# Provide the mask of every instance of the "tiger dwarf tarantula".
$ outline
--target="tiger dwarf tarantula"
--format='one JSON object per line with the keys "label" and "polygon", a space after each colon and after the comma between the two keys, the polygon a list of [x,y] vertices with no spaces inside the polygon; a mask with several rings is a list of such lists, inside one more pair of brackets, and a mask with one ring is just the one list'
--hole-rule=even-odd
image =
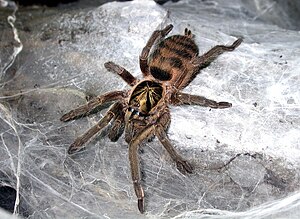
{"label": "tiger dwarf tarantula", "polygon": [[[201,69],[207,66],[221,54],[226,51],[232,51],[241,44],[242,38],[237,39],[231,46],[217,45],[201,56],[198,56],[198,47],[193,40],[193,36],[190,30],[186,29],[183,35],[175,35],[165,38],[168,33],[172,30],[173,26],[168,24],[164,29],[154,31],[143,50],[139,58],[140,68],[143,74],[143,79],[139,80],[122,67],[112,62],[105,63],[106,69],[119,75],[132,88],[128,90],[114,91],[103,94],[90,101],[85,105],[79,107],[67,113],[61,117],[61,121],[65,122],[88,114],[101,105],[108,102],[114,102],[102,119],[85,133],[76,139],[74,143],[69,146],[68,153],[72,154],[83,148],[85,143],[112,121],[112,126],[108,135],[111,141],[117,141],[125,129],[125,139],[129,146],[129,159],[133,184],[136,195],[138,199],[138,209],[142,214],[144,211],[144,192],[141,184],[141,180],[138,155],[138,149],[141,143],[146,139],[156,136],[175,162],[179,171],[183,173],[192,173],[193,168],[191,164],[179,155],[172,145],[166,133],[171,120],[170,115],[169,105],[180,105],[191,104],[220,109],[231,107],[233,104],[226,102],[218,102],[206,98],[202,96],[188,94],[180,91],[184,88],[191,82]],[[151,48],[154,51],[149,56]],[[153,45],[157,42],[156,46]]]}

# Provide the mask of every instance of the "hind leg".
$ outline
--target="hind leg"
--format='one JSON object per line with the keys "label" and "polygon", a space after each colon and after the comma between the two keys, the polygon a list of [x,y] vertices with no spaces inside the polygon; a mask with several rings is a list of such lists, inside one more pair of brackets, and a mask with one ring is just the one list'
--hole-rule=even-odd
{"label": "hind leg", "polygon": [[206,67],[212,62],[220,55],[225,52],[232,51],[240,45],[243,40],[241,39],[243,38],[238,38],[233,44],[229,45],[218,45],[214,47],[207,52],[201,56],[195,58],[192,62],[194,65],[198,65],[201,69]]}

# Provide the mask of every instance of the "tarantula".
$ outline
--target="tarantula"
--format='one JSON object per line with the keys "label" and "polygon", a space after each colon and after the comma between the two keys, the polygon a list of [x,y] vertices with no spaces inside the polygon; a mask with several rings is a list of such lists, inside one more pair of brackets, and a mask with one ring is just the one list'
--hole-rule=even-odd
{"label": "tarantula", "polygon": [[226,51],[232,51],[241,44],[242,38],[237,39],[231,46],[217,45],[201,56],[198,56],[198,48],[193,39],[193,35],[190,30],[186,28],[183,35],[175,35],[165,38],[172,29],[173,25],[168,25],[163,29],[154,31],[143,49],[139,58],[140,68],[144,77],[140,81],[124,68],[112,62],[108,62],[104,64],[108,71],[118,74],[127,84],[131,86],[131,90],[114,91],[103,94],[90,101],[85,105],[79,107],[67,113],[61,117],[61,121],[65,122],[93,112],[94,109],[105,103],[114,102],[102,119],[85,133],[76,139],[74,143],[69,146],[68,153],[72,154],[83,148],[85,143],[112,121],[112,125],[108,135],[111,141],[117,141],[125,129],[125,139],[129,146],[129,159],[133,184],[138,201],[138,209],[142,214],[144,211],[144,192],[141,183],[138,154],[139,145],[146,139],[156,136],[175,162],[179,171],[183,173],[192,173],[193,169],[191,164],[179,155],[172,145],[166,133],[170,122],[170,111],[168,105],[177,105],[191,104],[220,109],[231,107],[233,104],[226,102],[218,102],[206,98],[202,96],[188,94],[180,91],[184,88],[191,82],[201,69],[207,66],[221,54]]}

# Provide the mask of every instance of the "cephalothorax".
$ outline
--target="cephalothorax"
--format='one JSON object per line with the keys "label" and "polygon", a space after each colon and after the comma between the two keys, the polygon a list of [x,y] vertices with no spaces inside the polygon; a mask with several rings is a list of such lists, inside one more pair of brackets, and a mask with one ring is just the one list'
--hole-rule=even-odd
{"label": "cephalothorax", "polygon": [[[101,95],[90,101],[85,105],[79,107],[67,113],[61,117],[61,121],[68,121],[90,113],[97,107],[108,102],[114,102],[102,119],[85,133],[76,139],[74,143],[69,147],[68,153],[71,154],[83,148],[84,144],[112,120],[112,126],[107,137],[116,142],[125,130],[125,139],[129,146],[129,158],[133,183],[135,192],[138,199],[138,207],[140,212],[144,213],[144,194],[141,182],[138,155],[138,148],[142,141],[151,137],[156,136],[175,162],[179,171],[183,173],[192,173],[192,166],[183,158],[175,150],[167,136],[166,132],[170,123],[170,116],[169,105],[177,105],[192,104],[219,109],[231,107],[231,103],[225,102],[217,102],[201,96],[187,94],[180,91],[191,82],[201,69],[207,66],[221,54],[226,51],[232,51],[242,43],[242,38],[237,39],[231,46],[217,45],[203,55],[198,57],[198,48],[193,39],[193,36],[190,30],[186,29],[183,35],[175,35],[165,38],[168,33],[172,30],[173,25],[168,25],[164,29],[154,31],[143,50],[140,56],[140,68],[143,74],[143,79],[139,80],[132,75],[124,68],[112,62],[104,63],[107,70],[117,74],[132,87],[130,90],[114,91]],[[153,51],[150,55],[150,50]]]}

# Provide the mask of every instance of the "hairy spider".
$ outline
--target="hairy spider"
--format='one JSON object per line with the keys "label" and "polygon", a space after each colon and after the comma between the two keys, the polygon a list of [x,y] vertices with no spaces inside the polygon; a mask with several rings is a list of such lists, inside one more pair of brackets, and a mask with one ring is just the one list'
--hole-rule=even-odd
{"label": "hairy spider", "polygon": [[[170,113],[168,105],[178,105],[191,104],[220,109],[231,107],[233,104],[226,102],[218,102],[206,98],[202,96],[192,95],[179,91],[184,88],[191,82],[201,69],[207,66],[221,54],[226,51],[232,51],[241,44],[242,38],[237,39],[231,46],[217,45],[201,56],[198,56],[198,47],[195,43],[191,31],[186,28],[183,35],[175,35],[165,38],[168,33],[172,30],[173,26],[168,24],[164,29],[154,31],[146,45],[143,49],[139,59],[140,67],[144,77],[141,81],[136,78],[124,68],[112,62],[105,63],[105,67],[109,71],[117,74],[132,87],[130,90],[114,91],[101,95],[90,101],[85,105],[79,107],[67,113],[61,117],[61,121],[68,121],[90,113],[96,108],[105,103],[110,102],[114,102],[102,119],[85,133],[76,139],[74,143],[69,146],[68,153],[71,154],[80,150],[88,140],[112,121],[112,126],[108,135],[111,141],[117,141],[125,129],[125,139],[129,146],[129,158],[131,170],[131,175],[135,192],[138,199],[138,209],[142,214],[144,211],[144,193],[141,183],[141,179],[139,166],[138,151],[139,146],[143,140],[156,136],[175,162],[179,171],[183,173],[192,173],[192,165],[179,155],[172,145],[166,133],[170,122]],[[153,52],[149,55],[152,48]],[[153,45],[157,42],[156,46]]]}

